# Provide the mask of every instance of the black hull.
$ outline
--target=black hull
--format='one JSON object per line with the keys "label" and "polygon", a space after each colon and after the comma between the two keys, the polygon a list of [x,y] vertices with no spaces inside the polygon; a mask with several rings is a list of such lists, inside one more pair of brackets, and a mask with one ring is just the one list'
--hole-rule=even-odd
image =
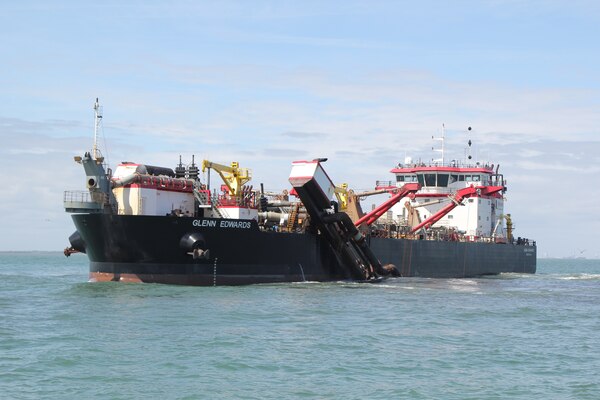
{"label": "black hull", "polygon": [[[90,261],[90,279],[98,281],[128,281],[209,286],[302,281],[332,281],[350,278],[327,243],[319,236],[311,234],[284,233],[260,231],[255,221],[243,221],[152,216],[131,216],[100,214],[74,214],[73,221],[85,245],[85,249]],[[456,278],[511,272],[536,273],[536,247],[500,244],[422,241],[370,238],[370,247],[383,264],[390,263],[395,265],[403,276]],[[208,254],[193,258],[190,234],[203,251],[208,249]]]}
{"label": "black hull", "polygon": [[403,276],[411,276],[439,278],[457,278],[470,277],[503,273],[536,273],[536,246],[471,242],[429,241],[421,240],[402,240],[375,238],[371,238],[370,247],[383,264],[389,263],[394,264]]}

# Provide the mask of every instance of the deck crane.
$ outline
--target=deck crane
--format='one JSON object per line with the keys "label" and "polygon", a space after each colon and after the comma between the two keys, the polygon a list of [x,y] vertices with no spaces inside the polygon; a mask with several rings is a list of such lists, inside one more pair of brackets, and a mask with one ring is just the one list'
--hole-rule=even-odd
{"label": "deck crane", "polygon": [[411,229],[411,233],[414,233],[420,230],[421,228],[428,229],[456,207],[461,204],[464,199],[469,197],[482,195],[487,196],[493,195],[504,190],[504,186],[477,186],[475,187],[472,186],[458,190],[454,195],[448,196],[452,202]]}
{"label": "deck crane", "polygon": [[511,214],[501,214],[498,218],[495,226],[492,232],[492,238],[494,238],[498,243],[499,239],[497,236],[497,231],[503,219],[506,221],[506,240],[511,243],[512,243],[513,237],[512,233],[513,229],[512,219],[511,218]]}
{"label": "deck crane", "polygon": [[228,189],[228,194],[233,197],[240,198],[243,196],[242,188],[244,184],[251,180],[251,170],[246,168],[240,168],[238,162],[233,161],[229,167],[221,164],[215,163],[208,160],[202,160],[202,172],[204,172],[208,169],[214,169],[222,179]]}
{"label": "deck crane", "polygon": [[339,204],[339,210],[341,211],[345,211],[348,207],[350,192],[351,192],[348,188],[348,184],[343,182],[340,186],[335,186],[334,191],[334,193]]}
{"label": "deck crane", "polygon": [[400,188],[394,191],[392,197],[383,203],[375,209],[354,222],[355,226],[360,226],[364,223],[370,225],[373,223],[403,198],[408,196],[413,198],[416,192],[421,189],[421,185],[417,183],[407,183]]}

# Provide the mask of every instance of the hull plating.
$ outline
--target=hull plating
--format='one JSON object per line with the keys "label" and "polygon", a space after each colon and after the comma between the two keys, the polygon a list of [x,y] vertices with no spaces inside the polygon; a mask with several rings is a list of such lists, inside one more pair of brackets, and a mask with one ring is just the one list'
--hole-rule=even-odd
{"label": "hull plating", "polygon": [[[101,281],[145,282],[207,286],[304,281],[324,281],[349,279],[329,245],[317,235],[260,231],[255,221],[245,221],[148,216],[133,216],[94,214],[74,214],[73,220],[86,245],[86,252],[90,260],[90,280]],[[370,247],[383,264],[393,263],[404,276],[456,278],[511,272],[536,273],[536,247],[498,244],[399,240],[395,239],[370,238]],[[201,250],[201,256],[193,257],[193,246]]]}

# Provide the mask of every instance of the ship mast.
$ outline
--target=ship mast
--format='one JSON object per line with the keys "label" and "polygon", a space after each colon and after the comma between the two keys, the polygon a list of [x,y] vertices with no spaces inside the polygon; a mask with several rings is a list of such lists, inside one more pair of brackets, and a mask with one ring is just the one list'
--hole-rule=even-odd
{"label": "ship mast", "polygon": [[440,137],[436,137],[432,136],[432,139],[441,141],[441,148],[439,149],[432,148],[432,150],[437,152],[441,152],[441,158],[431,160],[435,163],[440,162],[443,167],[444,163],[444,155],[445,147],[444,149],[445,135],[445,124],[442,124],[442,136]]}
{"label": "ship mast", "polygon": [[97,143],[98,131],[100,127],[102,119],[102,108],[100,107],[98,98],[97,97],[94,106],[94,139],[92,155],[94,159],[98,159],[98,147]]}

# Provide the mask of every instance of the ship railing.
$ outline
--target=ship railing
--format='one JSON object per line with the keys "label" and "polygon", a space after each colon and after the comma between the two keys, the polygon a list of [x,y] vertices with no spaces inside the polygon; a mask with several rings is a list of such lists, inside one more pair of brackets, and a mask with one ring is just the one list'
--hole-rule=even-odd
{"label": "ship railing", "polygon": [[66,191],[64,192],[63,201],[66,202],[90,202],[91,200],[91,196],[89,191]]}
{"label": "ship railing", "polygon": [[454,191],[453,189],[445,187],[439,187],[435,186],[431,187],[425,186],[420,189],[419,193],[422,194],[428,194],[441,195],[445,194],[448,195],[453,193]]}
{"label": "ship railing", "polygon": [[376,189],[381,189],[394,188],[396,187],[396,183],[395,181],[387,180],[377,180],[376,183]]}
{"label": "ship railing", "polygon": [[443,163],[439,162],[432,162],[424,163],[426,162],[408,163],[400,163],[396,166],[399,168],[420,168],[424,167],[435,168],[443,167],[460,168],[484,168],[493,171],[494,164],[487,162],[479,163],[481,162],[471,163],[458,160],[452,160],[451,162],[447,162]]}
{"label": "ship railing", "polygon": [[536,241],[525,238],[518,237],[515,239],[514,237],[512,243],[516,245],[526,246],[530,246],[535,247],[536,245]]}
{"label": "ship railing", "polygon": [[257,206],[255,201],[255,197],[252,192],[252,194],[246,195],[242,197],[237,197],[226,195],[220,195],[216,197],[215,202],[216,207],[233,207],[256,208]]}
{"label": "ship railing", "polygon": [[[397,225],[396,221],[386,220],[384,217],[378,221],[379,225],[370,230],[369,235],[373,237],[379,237],[400,239],[433,241],[456,242],[486,243],[493,244],[504,244],[508,243],[507,239],[503,237],[498,237],[475,235],[468,235],[463,232],[453,231],[455,230],[435,229],[429,231],[425,234],[421,232],[414,233],[410,233],[410,228],[406,225],[406,221],[400,218],[401,223]],[[512,244],[527,246],[536,246],[535,241],[530,240],[523,238],[513,240]]]}
{"label": "ship railing", "polygon": [[107,194],[102,192],[78,191],[65,191],[63,195],[63,203],[67,212],[88,212],[101,210],[109,204],[109,199]]}
{"label": "ship railing", "polygon": [[63,197],[63,202],[82,202],[84,203],[89,202],[93,202],[101,204],[108,204],[108,194],[100,192],[80,191],[65,191]]}
{"label": "ship railing", "polygon": [[434,230],[430,231],[426,234],[420,233],[410,233],[408,225],[386,224],[382,222],[378,227],[372,227],[369,233],[370,236],[375,237],[415,240],[454,242],[489,243],[490,244],[505,244],[510,243],[515,245],[536,247],[536,241],[525,238],[521,238],[513,239],[511,243],[505,237],[498,237],[474,235],[468,235],[463,232],[452,231]]}

